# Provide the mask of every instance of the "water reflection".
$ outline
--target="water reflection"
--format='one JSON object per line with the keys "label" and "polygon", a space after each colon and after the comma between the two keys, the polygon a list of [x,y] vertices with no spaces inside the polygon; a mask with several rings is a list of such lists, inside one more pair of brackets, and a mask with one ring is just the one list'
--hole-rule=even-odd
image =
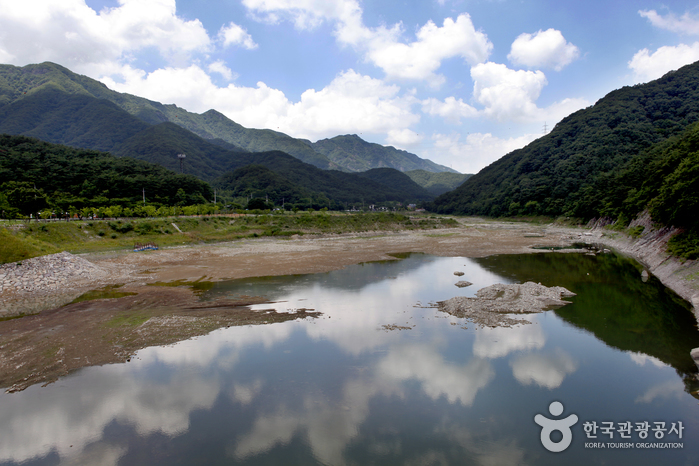
{"label": "water reflection", "polygon": [[[7,465],[29,461],[39,464],[127,464],[256,463],[348,464],[389,463],[412,464],[549,464],[630,463],[655,459],[678,461],[699,454],[695,400],[686,393],[684,381],[697,374],[687,347],[699,346],[698,332],[679,327],[682,308],[650,281],[624,286],[629,265],[614,258],[547,254],[536,258],[516,256],[473,260],[415,255],[400,261],[365,264],[326,274],[242,280],[216,284],[202,299],[262,294],[278,302],[259,306],[287,310],[310,307],[324,313],[322,318],[260,326],[220,329],[208,335],[166,347],[146,348],[127,364],[88,368],[47,387],[34,386],[21,393],[0,394],[0,462]],[[612,457],[582,448],[582,427],[575,434],[580,441],[558,457],[547,457],[531,419],[556,398],[584,419],[685,421],[687,443],[682,451],[630,452]],[[472,296],[478,289],[493,283],[530,280],[567,287],[577,293],[573,304],[552,312],[527,316],[530,324],[508,328],[462,329],[464,322],[426,305],[458,295]],[[464,278],[475,285],[461,290],[453,284]],[[393,324],[406,330],[385,331],[383,326]],[[638,301],[628,295],[642,294]],[[635,309],[618,306],[632,303]]]}
{"label": "water reflection", "polygon": [[559,387],[566,376],[573,373],[577,368],[577,363],[570,355],[560,348],[556,348],[552,353],[531,353],[518,356],[510,361],[514,376],[522,385],[529,385],[533,383],[545,388],[552,389]]}
{"label": "water reflection", "polygon": [[540,349],[544,346],[546,339],[544,334],[540,325],[537,325],[537,315],[526,315],[517,317],[532,322],[534,325],[522,325],[511,328],[484,328],[479,330],[476,334],[475,340],[473,348],[474,355],[484,358],[490,358],[492,359],[504,357],[511,353],[520,351]]}

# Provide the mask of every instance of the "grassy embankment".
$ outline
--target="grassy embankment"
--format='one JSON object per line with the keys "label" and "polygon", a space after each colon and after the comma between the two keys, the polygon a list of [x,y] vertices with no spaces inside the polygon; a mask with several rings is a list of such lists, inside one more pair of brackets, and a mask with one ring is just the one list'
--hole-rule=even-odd
{"label": "grassy embankment", "polygon": [[[453,218],[430,216],[408,216],[390,213],[340,214],[300,212],[296,214],[270,215],[251,215],[233,218],[221,216],[201,217],[177,217],[146,219],[96,220],[45,223],[39,222],[0,224],[0,263],[14,262],[32,257],[64,251],[75,253],[128,249],[133,248],[135,243],[155,243],[160,247],[232,240],[265,236],[287,236],[309,234],[336,234],[373,231],[390,231],[449,228],[458,225]],[[174,227],[173,222],[181,231]]]}

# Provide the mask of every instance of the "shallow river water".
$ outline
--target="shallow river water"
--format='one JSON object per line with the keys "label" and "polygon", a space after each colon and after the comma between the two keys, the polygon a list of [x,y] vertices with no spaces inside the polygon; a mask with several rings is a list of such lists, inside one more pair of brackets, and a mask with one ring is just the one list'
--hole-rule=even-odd
{"label": "shallow river water", "polygon": [[[620,256],[546,253],[467,259],[412,254],[395,261],[362,264],[323,274],[258,278],[216,283],[201,300],[244,295],[263,296],[276,303],[256,306],[286,311],[305,308],[323,312],[320,318],[266,325],[228,328],[170,346],[143,349],[128,363],[86,368],[45,387],[33,386],[23,392],[0,395],[0,464],[121,464],[126,465],[307,464],[418,464],[699,464],[699,403],[692,393],[699,389],[690,350],[699,346],[699,333],[689,307],[652,278],[644,283],[639,266]],[[566,307],[526,317],[532,324],[507,328],[477,328],[469,322],[439,312],[431,304],[460,295],[473,296],[478,289],[496,283],[516,283],[530,280],[565,287],[577,294]],[[559,421],[575,415],[569,446],[559,453],[545,449],[536,415]],[[546,437],[559,446],[566,442],[565,435],[557,431]],[[548,411],[553,401],[563,404],[563,414]],[[474,282],[468,289],[454,286],[459,279]]]}

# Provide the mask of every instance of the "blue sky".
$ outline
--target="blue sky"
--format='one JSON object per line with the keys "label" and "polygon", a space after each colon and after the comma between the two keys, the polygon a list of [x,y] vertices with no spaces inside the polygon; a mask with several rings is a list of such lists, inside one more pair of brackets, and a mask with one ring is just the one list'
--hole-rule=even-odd
{"label": "blue sky", "polygon": [[505,154],[534,140],[571,112],[589,106],[613,89],[655,79],[669,71],[699,60],[699,4],[687,1],[589,1],[429,0],[421,1],[323,0],[0,0],[0,63],[16,65],[52,61],[99,80],[118,91],[131,93],[200,113],[213,107],[245,127],[273,129],[314,141],[342,134],[357,134],[369,141],[399,147],[466,173],[474,173]]}

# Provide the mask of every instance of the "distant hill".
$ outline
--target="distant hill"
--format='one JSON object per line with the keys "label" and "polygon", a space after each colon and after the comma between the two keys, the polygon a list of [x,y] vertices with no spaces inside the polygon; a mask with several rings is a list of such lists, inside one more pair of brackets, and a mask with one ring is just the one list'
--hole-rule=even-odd
{"label": "distant hill", "polygon": [[261,198],[266,198],[279,205],[293,205],[307,203],[311,205],[327,204],[329,200],[324,196],[295,184],[283,176],[261,165],[247,165],[230,172],[226,173],[214,182],[215,186],[230,197]]}
{"label": "distant hill", "polygon": [[415,170],[405,172],[413,181],[424,188],[434,196],[438,196],[456,188],[473,175],[469,174],[454,173],[444,172],[436,173],[423,170]]}
{"label": "distant hill", "polygon": [[[0,107],[21,101],[50,88],[58,92],[107,100],[143,122],[152,125],[168,122],[174,123],[205,139],[221,145],[224,141],[230,150],[257,152],[279,150],[287,153],[305,162],[323,169],[339,169],[345,171],[364,171],[372,168],[391,167],[404,171],[418,168],[437,172],[451,170],[407,152],[366,142],[355,136],[357,140],[350,144],[341,137],[333,138],[333,142],[321,144],[317,147],[308,141],[294,138],[282,133],[265,129],[250,129],[237,124],[215,110],[210,110],[202,114],[191,113],[174,105],[168,105],[131,95],[112,91],[103,84],[85,76],[78,75],[57,64],[47,62],[19,67],[8,65],[0,65]],[[19,122],[26,132],[33,130],[27,122]],[[100,148],[110,145],[102,141],[95,141]],[[325,155],[326,151],[333,152],[334,161]],[[82,136],[73,134],[73,139],[78,142]],[[65,144],[78,145],[72,141]]]}
{"label": "distant hill", "polygon": [[[277,151],[271,152],[238,154],[231,158],[228,166],[231,171],[251,164],[264,166],[292,183],[299,188],[313,193],[322,194],[330,204],[324,206],[333,209],[342,209],[344,203],[365,203],[365,205],[391,201],[406,202],[418,202],[431,200],[433,196],[415,184],[406,176],[394,169],[385,169],[377,174],[366,176],[361,174],[343,172],[335,170],[322,170],[308,164],[303,163],[287,154]],[[398,177],[405,176],[407,183],[395,183],[392,174]],[[280,203],[279,199],[273,199],[274,203]]]}
{"label": "distant hill", "polygon": [[446,172],[459,173],[451,169],[405,151],[365,141],[356,135],[341,135],[330,139],[324,139],[312,144],[313,148],[318,152],[325,155],[332,162],[349,171],[359,172],[382,167],[394,168],[403,172],[412,170],[421,169],[431,172]]}
{"label": "distant hill", "polygon": [[408,175],[392,168],[376,168],[363,172],[357,173],[358,176],[376,181],[381,184],[397,191],[405,193],[411,199],[415,201],[421,201],[430,200],[435,197],[418,184],[413,181]]}
{"label": "distant hill", "polygon": [[[590,218],[614,212],[610,207],[630,194],[622,190],[615,194],[616,198],[605,200],[600,194],[600,189],[611,193],[616,172],[640,157],[655,145],[682,133],[693,123],[699,121],[699,62],[670,73],[655,81],[613,91],[589,108],[581,110],[563,119],[550,133],[507,155],[485,168],[454,190],[440,196],[429,207],[435,212],[499,216],[508,215],[561,215]],[[627,186],[632,190],[637,190],[639,186]]]}

